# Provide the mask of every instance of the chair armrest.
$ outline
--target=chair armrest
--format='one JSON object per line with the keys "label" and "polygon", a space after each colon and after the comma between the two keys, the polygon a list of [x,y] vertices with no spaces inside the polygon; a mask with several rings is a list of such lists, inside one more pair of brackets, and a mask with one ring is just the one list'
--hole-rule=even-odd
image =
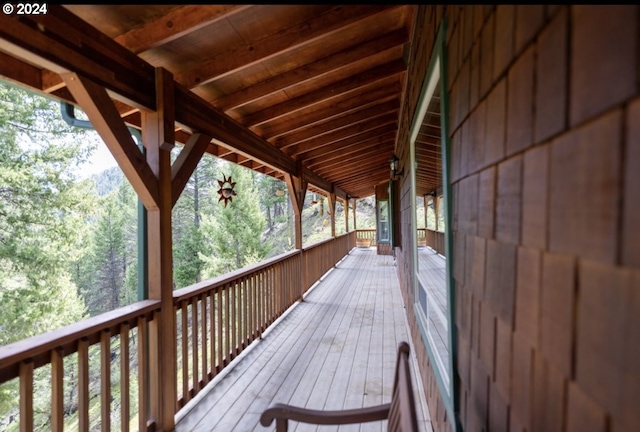
{"label": "chair armrest", "polygon": [[354,409],[330,411],[314,410],[302,408],[280,403],[276,403],[268,409],[264,411],[260,418],[260,423],[264,426],[269,426],[275,418],[278,424],[283,423],[286,431],[286,426],[287,420],[292,420],[300,422],[322,425],[330,425],[360,423],[365,422],[384,420],[388,418],[390,407],[389,403],[376,406]]}

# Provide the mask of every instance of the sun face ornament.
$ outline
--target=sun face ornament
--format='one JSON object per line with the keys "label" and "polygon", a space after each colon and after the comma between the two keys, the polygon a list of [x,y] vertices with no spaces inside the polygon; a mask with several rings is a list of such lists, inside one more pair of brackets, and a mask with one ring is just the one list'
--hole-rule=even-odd
{"label": "sun face ornament", "polygon": [[225,208],[227,206],[228,202],[232,202],[232,197],[237,195],[234,189],[236,183],[232,181],[232,176],[230,175],[228,179],[223,173],[223,180],[217,180],[220,188],[217,192],[220,196],[218,202],[225,200],[224,201]]}

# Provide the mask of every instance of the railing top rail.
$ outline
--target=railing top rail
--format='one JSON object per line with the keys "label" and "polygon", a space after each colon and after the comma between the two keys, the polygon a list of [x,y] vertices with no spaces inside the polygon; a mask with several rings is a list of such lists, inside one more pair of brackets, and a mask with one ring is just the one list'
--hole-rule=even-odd
{"label": "railing top rail", "polygon": [[335,237],[327,239],[305,247],[281,254],[256,264],[251,265],[226,274],[191,285],[174,291],[173,294],[174,302],[180,302],[201,294],[204,292],[217,288],[225,284],[264,269],[284,260],[308,250],[315,248],[339,238],[348,236],[351,233],[345,233]]}
{"label": "railing top rail", "polygon": [[428,228],[421,228],[431,232],[437,233],[444,234],[445,232],[441,230],[436,230]]}
{"label": "railing top rail", "polygon": [[62,348],[66,355],[76,351],[76,341],[98,334],[102,331],[115,329],[124,322],[130,322],[131,327],[136,327],[136,318],[149,314],[160,309],[160,300],[145,300],[133,304],[50,331],[0,347],[0,384],[13,377],[9,370],[13,366],[17,367],[18,362],[29,360],[35,361],[33,366],[37,367],[48,362],[48,353],[57,348]]}
{"label": "railing top rail", "polygon": [[320,246],[324,244],[340,238],[348,236],[352,232],[348,232],[323,240],[319,241],[311,245],[306,246],[301,249],[303,251],[309,250]]}
{"label": "railing top rail", "polygon": [[284,253],[261,262],[216,277],[173,291],[174,302],[179,302],[200,294],[223,285],[230,282],[264,269],[277,263],[285,260],[302,252],[296,249],[296,250]]}

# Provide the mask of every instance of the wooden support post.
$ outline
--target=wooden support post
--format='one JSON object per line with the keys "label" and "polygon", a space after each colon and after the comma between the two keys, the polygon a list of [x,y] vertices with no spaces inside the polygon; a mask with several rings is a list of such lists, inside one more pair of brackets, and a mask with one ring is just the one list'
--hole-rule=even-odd
{"label": "wooden support post", "polygon": [[354,230],[357,230],[357,221],[356,208],[356,204],[357,198],[353,200],[353,210],[354,226]]}
{"label": "wooden support post", "polygon": [[288,173],[284,175],[288,188],[290,198],[294,212],[295,220],[295,245],[296,249],[302,249],[302,237],[301,214],[304,203],[308,182],[301,177],[296,177]]}
{"label": "wooden support post", "polygon": [[[301,215],[307,190],[308,182],[302,177],[296,177],[288,173],[285,173],[285,180],[287,184],[290,198],[294,213],[295,239],[295,249],[302,250],[302,228]],[[308,288],[306,277],[305,264],[304,260],[300,260],[300,280],[303,285],[299,291],[299,300],[303,301],[302,292]]]}
{"label": "wooden support post", "polygon": [[350,201],[349,199],[345,199],[344,201],[345,215],[345,229],[348,234],[349,231],[349,207],[350,203],[348,202]]}
{"label": "wooden support post", "polygon": [[330,193],[328,202],[331,221],[331,236],[334,237],[336,236],[335,215],[336,211],[336,194],[334,193]]}
{"label": "wooden support post", "polygon": [[143,113],[142,120],[143,142],[147,150],[147,161],[158,181],[158,208],[148,208],[148,251],[149,299],[161,299],[161,310],[159,320],[154,320],[150,325],[150,333],[158,336],[150,338],[150,393],[150,420],[155,421],[157,430],[169,431],[173,429],[177,402],[176,377],[176,333],[173,300],[172,261],[172,176],[170,150],[175,140],[174,133],[175,122],[173,112],[175,105],[173,99],[173,78],[167,70],[157,68],[156,76],[157,112]]}
{"label": "wooden support post", "polygon": [[424,223],[425,229],[428,228],[428,216],[427,218],[428,212],[428,206],[427,197],[430,195],[426,194],[423,197],[424,217]]}
{"label": "wooden support post", "polygon": [[435,231],[438,231],[439,227],[439,201],[440,201],[438,196],[433,196],[434,205],[435,221]]}

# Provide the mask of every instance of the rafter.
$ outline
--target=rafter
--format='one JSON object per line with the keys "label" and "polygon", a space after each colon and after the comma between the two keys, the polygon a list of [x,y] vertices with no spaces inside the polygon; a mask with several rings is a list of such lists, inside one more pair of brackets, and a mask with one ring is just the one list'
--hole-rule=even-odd
{"label": "rafter", "polygon": [[378,139],[388,134],[395,134],[395,129],[392,123],[390,123],[350,137],[345,139],[340,140],[334,143],[323,146],[319,148],[300,153],[296,155],[297,160],[305,161],[312,158],[322,156],[351,146],[356,145],[369,140]]}
{"label": "rafter", "polygon": [[278,105],[267,108],[249,115],[243,118],[242,123],[247,126],[253,126],[261,124],[281,116],[289,115],[293,112],[312,105],[337,97],[342,94],[356,91],[361,88],[391,76],[404,72],[406,67],[402,60],[396,60],[391,62],[339,81],[297,97]]}
{"label": "rafter", "polygon": [[146,23],[114,38],[120,44],[137,54],[166,43],[233,15],[247,9],[249,5],[186,5],[170,11],[166,14],[155,20]]}
{"label": "rafter", "polygon": [[194,64],[192,69],[175,75],[177,81],[190,88],[205,84],[213,80],[227,75],[232,72],[283,53],[300,47],[335,32],[368,16],[385,11],[394,6],[372,6],[360,5],[347,8],[343,7],[336,7],[316,18],[267,36],[259,41],[250,41],[243,45],[235,47],[228,51],[207,60],[201,60]]}
{"label": "rafter", "polygon": [[277,138],[284,135],[289,132],[294,132],[299,129],[311,126],[315,124],[332,118],[338,115],[346,114],[355,110],[386,101],[394,98],[398,98],[401,90],[401,86],[397,81],[392,84],[387,83],[388,79],[375,84],[382,84],[373,88],[367,87],[365,91],[357,98],[341,96],[332,101],[330,105],[316,107],[312,107],[312,109],[302,110],[292,117],[281,118],[260,126],[261,135],[270,140]]}
{"label": "rafter", "polygon": [[376,146],[359,146],[344,152],[336,152],[333,157],[319,158],[316,159],[313,164],[304,164],[309,168],[320,171],[333,166],[345,166],[345,160],[366,160],[370,157],[382,154],[387,154],[386,160],[387,158],[388,160],[393,150],[393,142],[392,140]]}
{"label": "rafter", "polygon": [[233,109],[260,98],[295,85],[298,85],[312,79],[316,79],[326,74],[358,60],[374,55],[404,43],[409,39],[405,29],[400,29],[364,43],[357,44],[339,52],[265,80],[251,86],[243,88],[233,93],[220,97],[211,103],[223,110]]}
{"label": "rafter", "polygon": [[338,130],[301,143],[297,145],[288,146],[285,150],[287,153],[294,156],[311,150],[315,150],[329,144],[378,128],[382,126],[397,122],[397,115],[392,113],[373,118],[363,122],[344,128]]}
{"label": "rafter", "polygon": [[395,99],[390,101],[354,112],[344,116],[337,117],[325,122],[317,124],[313,126],[279,138],[275,143],[276,147],[283,148],[300,143],[306,140],[335,130],[361,122],[370,118],[390,113],[396,113],[399,108],[399,100]]}

